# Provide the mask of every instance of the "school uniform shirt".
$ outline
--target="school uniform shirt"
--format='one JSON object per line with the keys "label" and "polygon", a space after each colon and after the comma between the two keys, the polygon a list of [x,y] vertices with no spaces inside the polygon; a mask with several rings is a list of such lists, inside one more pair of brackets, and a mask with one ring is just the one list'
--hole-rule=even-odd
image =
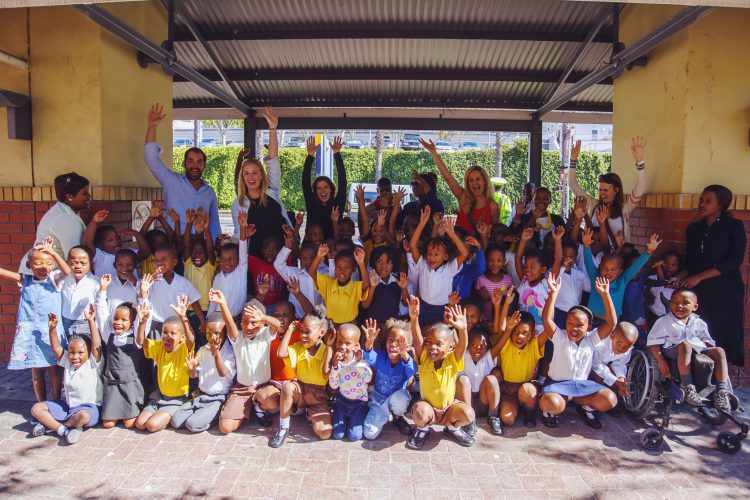
{"label": "school uniform shirt", "polygon": [[[664,316],[668,312],[664,302],[669,302],[674,291],[674,288],[669,288],[665,286],[650,286],[648,292],[651,298],[651,302],[649,306],[650,311],[656,316],[659,317]],[[658,276],[654,274],[648,277],[649,280],[657,280]]]}
{"label": "school uniform shirt", "polygon": [[332,368],[329,379],[329,384],[332,390],[338,390],[340,395],[350,400],[368,401],[368,385],[372,377],[372,371],[370,367],[364,360],[358,361],[354,356],[348,363],[340,362]]}
{"label": "school uniform shirt", "polygon": [[228,373],[222,377],[218,372],[216,361],[208,345],[206,345],[199,349],[196,358],[199,362],[198,371],[198,387],[203,394],[212,395],[226,395],[231,388],[236,371],[236,363],[234,351],[230,342],[224,342],[219,352],[224,366]]}
{"label": "school uniform shirt", "polygon": [[105,293],[105,297],[109,307],[109,311],[113,311],[120,303],[129,302],[135,306],[138,302],[138,281],[134,284],[127,280],[123,283],[117,275],[113,275],[112,280]]}
{"label": "school uniform shirt", "polygon": [[518,276],[515,264],[515,260],[516,256],[514,252],[506,251],[505,255],[506,261],[506,274],[509,274],[511,276],[512,282],[515,288],[518,289],[522,281],[520,277]]}
{"label": "school uniform shirt", "polygon": [[[618,317],[622,311],[623,298],[627,285],[646,263],[649,259],[651,255],[644,251],[628,268],[624,269],[617,279],[610,283],[609,292]],[[584,260],[587,271],[589,275],[592,289],[596,278],[599,274],[598,267],[594,262],[590,248],[584,248]],[[601,296],[597,292],[592,292],[589,299],[588,304],[589,309],[596,315],[604,316],[605,310]]]}
{"label": "school uniform shirt", "polygon": [[[278,332],[271,341],[270,353],[271,379],[279,382],[297,379],[296,374],[294,369],[286,365],[284,358],[280,358],[277,353],[282,339],[282,333]],[[290,346],[300,341],[300,333],[295,329],[290,340]]]}
{"label": "school uniform shirt", "polygon": [[300,382],[313,385],[325,386],[328,381],[328,375],[325,375],[322,370],[326,355],[326,345],[322,341],[318,346],[315,354],[311,356],[302,342],[298,342],[288,347],[288,357],[284,358],[284,363],[288,367],[296,370],[297,378]]}
{"label": "school uniform shirt", "polygon": [[[585,247],[581,244],[579,244],[576,261],[574,267],[584,274],[586,281],[584,285],[583,291],[589,293],[591,292],[591,278],[589,275],[585,265],[583,251]],[[594,263],[598,269],[602,258],[605,252],[600,252],[593,256]]]}
{"label": "school uniform shirt", "polygon": [[548,375],[553,381],[584,380],[588,378],[592,366],[594,349],[601,341],[598,329],[589,331],[578,343],[572,342],[565,331],[557,327],[551,339],[554,346],[553,356],[549,366]]}
{"label": "school uniform shirt", "polygon": [[476,364],[467,349],[464,354],[464,367],[459,374],[467,376],[469,378],[471,386],[471,392],[475,393],[479,392],[482,381],[491,371],[497,364],[497,360],[493,358],[489,349]]}
{"label": "school uniform shirt", "polygon": [[540,334],[544,328],[542,322],[542,312],[549,294],[548,284],[543,276],[536,285],[532,285],[524,278],[519,287],[517,292],[519,296],[519,309],[529,313],[534,318],[536,334]]}
{"label": "school uniform shirt", "polygon": [[[112,317],[115,309],[121,302],[113,304],[109,301],[107,293],[109,291],[109,287],[106,292],[98,292],[96,299],[96,323],[99,330],[103,345],[107,345],[110,338],[114,333],[114,328],[112,324]],[[128,336],[134,334],[138,327],[140,318],[136,315],[129,331],[121,335],[114,335],[113,342],[115,346],[120,347],[128,343]],[[131,302],[134,308],[137,306],[137,302]]]}
{"label": "school uniform shirt", "polygon": [[336,278],[317,273],[317,288],[324,300],[326,308],[327,317],[335,323],[340,324],[354,321],[358,313],[358,309],[361,302],[366,299],[369,291],[363,293],[362,286],[362,282],[350,279],[348,283],[341,286]]}
{"label": "school uniform shirt", "polygon": [[457,359],[454,352],[450,352],[442,361],[440,368],[436,369],[433,361],[429,359],[429,355],[427,349],[423,349],[419,360],[418,367],[420,391],[421,398],[437,409],[444,409],[451,405],[455,399],[456,385],[456,378],[459,372],[464,369],[464,358]]}
{"label": "school uniform shirt", "polygon": [[502,371],[504,381],[512,383],[520,383],[529,382],[532,378],[537,366],[538,362],[544,355],[544,345],[540,345],[536,336],[528,342],[522,349],[515,346],[511,339],[508,340],[501,350],[499,357],[499,365]]}
{"label": "school uniform shirt", "polygon": [[93,404],[99,406],[102,404],[103,392],[103,385],[101,379],[101,371],[104,366],[103,359],[98,362],[91,356],[76,370],[70,363],[66,349],[57,364],[63,368],[63,384],[65,401],[70,408],[83,404]]}
{"label": "school uniform shirt", "polygon": [[[306,270],[286,264],[292,250],[287,247],[283,247],[278,253],[273,265],[276,270],[283,280],[288,283],[294,278],[299,282],[300,291],[314,307],[323,303],[323,299],[316,289],[312,278]],[[304,311],[300,303],[294,295],[290,293],[289,300],[295,308],[295,315],[298,319],[304,316]]]}
{"label": "school uniform shirt", "polygon": [[[241,314],[247,299],[248,257],[247,240],[239,240],[239,259],[237,267],[228,273],[219,270],[213,281],[213,288],[221,291],[225,297],[232,316],[235,317]],[[208,309],[208,314],[220,311],[218,304],[211,302]]]}
{"label": "school uniform shirt", "polygon": [[96,253],[94,255],[92,263],[93,271],[95,275],[100,277],[105,274],[110,274],[114,280],[117,276],[117,274],[114,266],[115,254],[108,253],[101,249],[96,249]]}
{"label": "school uniform shirt", "polygon": [[468,261],[464,263],[460,271],[453,277],[452,289],[458,292],[461,297],[470,297],[474,283],[483,276],[486,270],[486,258],[482,248],[476,250],[472,258]]}
{"label": "school uniform shirt", "polygon": [[[318,272],[331,277],[336,277],[335,262],[335,258],[328,259],[328,264],[319,264]],[[353,281],[362,281],[362,279],[357,265],[355,263],[355,268],[352,274],[350,279]]]}
{"label": "school uniform shirt", "polygon": [[391,274],[387,280],[379,279],[379,283],[375,288],[370,288],[368,293],[374,293],[370,306],[366,309],[363,308],[364,317],[368,317],[376,320],[381,326],[387,320],[399,315],[402,293],[395,276]]}
{"label": "school uniform shirt", "polygon": [[375,374],[373,387],[375,391],[381,395],[386,397],[401,389],[405,389],[408,382],[416,372],[416,364],[411,356],[406,362],[401,358],[395,365],[391,363],[390,357],[386,351],[377,351],[371,350],[363,350],[363,359],[375,370]]}
{"label": "school uniform shirt", "polygon": [[605,339],[595,347],[592,364],[592,370],[600,377],[601,377],[606,385],[611,387],[619,378],[625,379],[627,374],[627,365],[631,358],[632,348],[626,352],[621,354],[615,354],[612,349],[611,336]]}
{"label": "school uniform shirt", "polygon": [[63,279],[61,287],[62,297],[62,317],[69,320],[85,320],[84,311],[90,304],[94,304],[96,300],[96,295],[99,289],[99,280],[90,272],[85,275],[77,283],[75,277],[72,273],[68,275]]}
{"label": "school uniform shirt", "polygon": [[170,284],[163,277],[153,283],[150,290],[149,299],[151,306],[151,321],[163,322],[168,318],[176,314],[170,305],[176,304],[177,298],[181,295],[186,295],[188,299],[188,303],[191,304],[199,300],[201,295],[186,278],[175,273]]}
{"label": "school uniform shirt", "polygon": [[581,304],[581,299],[585,284],[587,279],[585,274],[578,270],[574,265],[569,273],[560,271],[561,283],[560,291],[555,304],[555,308],[565,311],[569,311],[574,306]]}
{"label": "school uniform shirt", "polygon": [[285,281],[272,263],[270,264],[263,259],[250,255],[248,258],[248,269],[253,280],[254,291],[257,290],[260,283],[267,276],[268,278],[269,290],[263,301],[264,306],[270,306],[286,298],[287,291]]}
{"label": "school uniform shirt", "polygon": [[665,349],[671,347],[680,343],[686,341],[697,350],[700,351],[710,346],[712,347],[716,345],[708,330],[707,324],[695,313],[690,314],[686,323],[681,321],[670,311],[668,314],[658,319],[654,324],[647,338],[647,345],[663,345]]}
{"label": "school uniform shirt", "polygon": [[208,297],[208,292],[211,288],[215,274],[215,265],[207,260],[202,267],[198,267],[193,263],[192,259],[187,259],[184,263],[184,278],[188,280],[198,292],[201,296],[198,302],[202,311],[208,311],[210,303]]}
{"label": "school uniform shirt", "polygon": [[241,330],[235,342],[229,339],[234,351],[237,369],[237,382],[242,385],[250,387],[257,386],[268,382],[271,378],[270,347],[271,347],[272,335],[268,326],[263,326],[256,334],[253,338],[248,338]]}
{"label": "school uniform shirt", "polygon": [[408,271],[409,276],[415,276],[418,280],[418,287],[420,295],[420,299],[428,304],[435,306],[441,306],[447,304],[449,296],[452,291],[453,278],[463,267],[457,263],[457,259],[450,260],[436,269],[431,269],[424,257],[420,256],[419,260],[415,262],[411,253],[407,253]]}
{"label": "school uniform shirt", "polygon": [[188,353],[192,352],[192,348],[188,349],[186,341],[181,342],[173,352],[167,352],[164,348],[161,340],[148,340],[144,346],[143,352],[146,358],[154,360],[157,367],[157,381],[159,390],[163,396],[170,398],[182,397],[188,394],[189,390],[189,372],[185,362]]}

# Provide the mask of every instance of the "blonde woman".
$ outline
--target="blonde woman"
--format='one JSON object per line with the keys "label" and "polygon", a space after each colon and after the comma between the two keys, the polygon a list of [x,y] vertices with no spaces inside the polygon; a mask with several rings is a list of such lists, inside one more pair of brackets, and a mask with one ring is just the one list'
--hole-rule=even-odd
{"label": "blonde woman", "polygon": [[477,228],[479,223],[489,225],[499,222],[500,216],[500,208],[494,200],[494,191],[487,172],[481,167],[476,165],[470,166],[464,174],[464,187],[460,186],[458,182],[451,174],[440,157],[432,140],[428,141],[420,138],[420,143],[426,150],[430,152],[437,167],[457,200],[460,207],[456,221],[456,227],[461,227],[474,237],[479,235]]}

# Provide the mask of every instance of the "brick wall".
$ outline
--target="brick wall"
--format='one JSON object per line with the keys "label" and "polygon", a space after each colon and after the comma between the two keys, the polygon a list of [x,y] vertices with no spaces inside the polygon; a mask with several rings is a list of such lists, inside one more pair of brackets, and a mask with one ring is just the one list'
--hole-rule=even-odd
{"label": "brick wall", "polygon": [[[51,187],[6,188],[0,189],[0,267],[13,271],[17,270],[24,253],[30,249],[35,240],[36,226],[46,212],[54,204]],[[131,226],[131,200],[160,199],[161,190],[156,189],[106,187],[92,187],[93,201],[90,209],[80,215],[87,224],[95,211],[105,209],[110,211],[108,222],[120,230]],[[19,287],[14,283],[3,280],[0,283],[0,361],[7,362],[14,336],[19,294]]]}
{"label": "brick wall", "polygon": [[[685,252],[685,231],[688,225],[700,218],[697,212],[697,195],[673,194],[648,194],[639,207],[633,213],[630,220],[631,236],[632,242],[643,247],[652,233],[657,233],[664,239],[660,250],[669,249],[677,251],[684,256]],[[746,248],[744,262],[740,269],[746,287],[745,291],[744,334],[745,343],[746,367],[742,369],[735,367],[730,369],[734,382],[746,386],[750,383],[750,296],[747,285],[750,280],[750,264],[747,259],[750,253]],[[746,196],[740,195],[734,198],[732,215],[743,222],[750,247],[750,210],[747,211]]]}

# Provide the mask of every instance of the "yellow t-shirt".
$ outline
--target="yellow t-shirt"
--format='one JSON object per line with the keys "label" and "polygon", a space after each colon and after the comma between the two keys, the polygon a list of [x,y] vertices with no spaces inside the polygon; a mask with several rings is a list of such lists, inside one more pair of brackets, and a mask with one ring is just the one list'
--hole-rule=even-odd
{"label": "yellow t-shirt", "polygon": [[147,274],[152,274],[155,272],[155,268],[154,259],[153,255],[149,255],[146,259],[141,262],[140,267],[141,277]]}
{"label": "yellow t-shirt", "polygon": [[302,342],[298,342],[288,347],[289,356],[283,360],[286,366],[296,370],[297,379],[302,382],[307,384],[325,386],[328,380],[328,375],[323,374],[323,365],[326,355],[326,344],[321,342],[314,356],[310,356],[306,348]]}
{"label": "yellow t-shirt", "polygon": [[535,369],[539,360],[544,356],[544,346],[539,347],[538,338],[533,338],[524,348],[520,349],[515,346],[509,338],[501,350],[499,357],[499,364],[505,381],[515,383],[523,383],[531,380]]}
{"label": "yellow t-shirt", "polygon": [[176,350],[172,352],[168,352],[163,348],[163,344],[161,340],[149,340],[144,347],[144,354],[146,358],[154,360],[157,367],[157,379],[159,391],[165,396],[170,397],[178,397],[187,395],[189,391],[189,372],[185,361],[188,353],[192,352],[192,348],[188,349],[187,343],[183,341],[179,345]]}
{"label": "yellow t-shirt", "polygon": [[356,281],[350,280],[345,286],[339,286],[337,278],[317,272],[317,289],[324,300],[327,313],[327,317],[337,324],[352,322],[356,319],[360,302],[368,297],[369,290],[363,294],[361,281]]}
{"label": "yellow t-shirt", "polygon": [[451,405],[455,399],[456,385],[456,379],[458,374],[464,367],[464,362],[463,357],[459,360],[457,360],[454,352],[449,353],[443,360],[440,368],[436,370],[433,362],[429,358],[427,350],[423,348],[418,364],[419,382],[421,398],[429,403],[435,408],[440,409],[444,409]]}
{"label": "yellow t-shirt", "polygon": [[202,267],[196,267],[191,259],[187,259],[184,263],[184,276],[201,295],[199,302],[201,309],[205,312],[209,309],[208,291],[211,289],[215,273],[215,266],[207,260]]}

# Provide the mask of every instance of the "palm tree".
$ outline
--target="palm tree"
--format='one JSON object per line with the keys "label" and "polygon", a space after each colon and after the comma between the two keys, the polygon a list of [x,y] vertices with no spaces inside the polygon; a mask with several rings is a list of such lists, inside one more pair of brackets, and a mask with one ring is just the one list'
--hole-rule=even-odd
{"label": "palm tree", "polygon": [[383,154],[384,134],[382,130],[378,130],[376,133],[375,140],[375,182],[379,181],[382,175],[382,162]]}
{"label": "palm tree", "polygon": [[496,132],[495,155],[495,175],[498,177],[502,177],[502,168],[503,158],[504,150],[503,152],[504,140],[504,132]]}

